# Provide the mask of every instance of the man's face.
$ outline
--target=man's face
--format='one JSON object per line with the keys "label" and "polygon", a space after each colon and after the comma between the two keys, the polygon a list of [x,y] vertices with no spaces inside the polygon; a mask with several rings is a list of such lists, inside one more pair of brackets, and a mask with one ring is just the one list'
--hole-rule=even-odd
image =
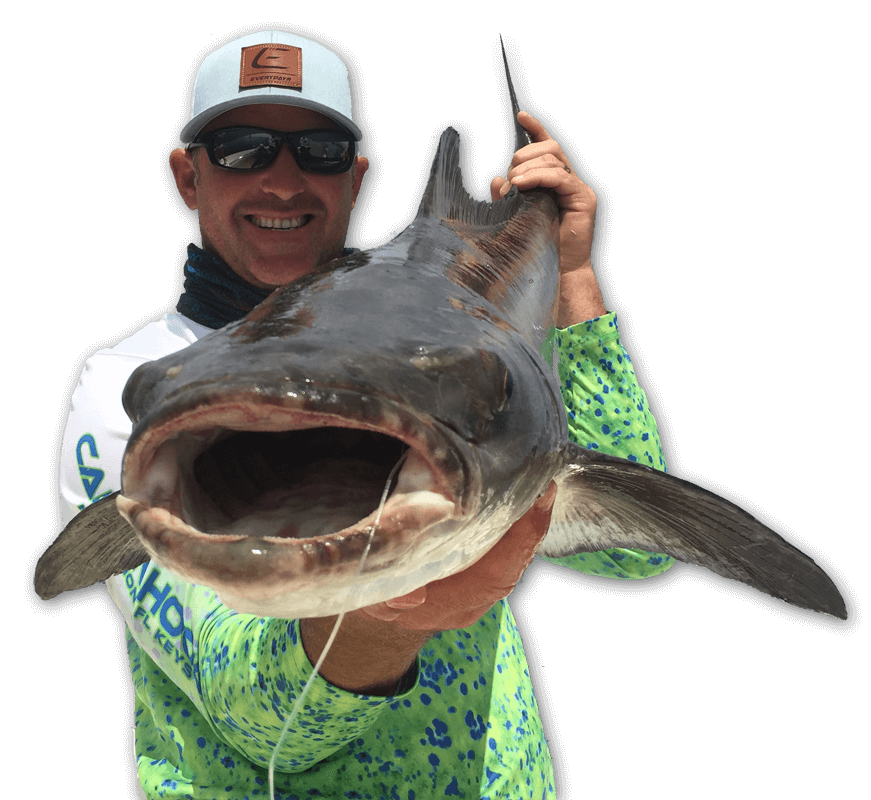
{"label": "man's face", "polygon": [[[250,172],[225,170],[212,165],[204,148],[173,151],[170,161],[179,191],[188,207],[198,210],[203,248],[220,257],[243,279],[260,288],[270,288],[288,283],[310,272],[319,265],[342,254],[350,216],[369,162],[358,156],[352,170],[338,175],[320,175],[301,170],[287,146],[283,145],[276,159],[268,168]],[[204,132],[233,125],[251,125],[287,132],[311,129],[341,129],[327,117],[311,110],[281,105],[254,105],[231,110],[217,117],[204,128]],[[293,227],[279,227],[283,220],[288,220]]]}

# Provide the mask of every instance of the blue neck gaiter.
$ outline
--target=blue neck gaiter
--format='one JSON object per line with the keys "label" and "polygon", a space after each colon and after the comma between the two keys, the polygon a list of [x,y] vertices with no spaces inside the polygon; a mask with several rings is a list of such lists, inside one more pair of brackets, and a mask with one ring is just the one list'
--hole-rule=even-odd
{"label": "blue neck gaiter", "polygon": [[[177,311],[192,320],[212,329],[217,329],[243,317],[264,300],[274,290],[255,287],[242,279],[219,257],[193,244],[189,244],[187,261],[184,266],[184,290],[177,305]],[[343,257],[359,251],[355,248],[343,248]]]}

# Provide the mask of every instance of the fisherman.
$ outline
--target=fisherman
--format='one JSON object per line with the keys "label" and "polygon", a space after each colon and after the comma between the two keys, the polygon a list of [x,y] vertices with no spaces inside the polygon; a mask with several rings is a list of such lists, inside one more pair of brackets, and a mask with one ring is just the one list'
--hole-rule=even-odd
{"label": "fisherman", "polygon": [[[280,30],[242,36],[205,57],[195,81],[192,115],[169,162],[181,197],[198,215],[203,247],[189,245],[183,293],[175,311],[88,360],[73,396],[61,457],[61,497],[66,522],[82,507],[120,488],[121,459],[131,425],[119,402],[126,380],[138,364],[167,355],[247,313],[273,290],[342,255],[350,217],[369,164],[357,149],[363,135],[353,120],[347,68],[338,56],[318,43]],[[476,565],[405,595],[347,615],[294,728],[277,756],[276,797],[555,797],[552,768],[519,636],[506,600],[547,530],[554,486]],[[332,628],[333,619],[264,619],[230,611],[207,588],[186,584],[152,562],[107,581],[110,593],[126,619],[129,658],[134,686],[138,776],[148,798],[266,798],[267,768],[281,729]],[[605,311],[591,262],[596,197],[538,121],[523,112],[518,119],[535,141],[515,153],[507,177],[492,180],[492,199],[503,197],[512,185],[523,191],[545,186],[553,191],[560,207],[561,281],[556,345],[572,441],[664,469],[656,425],[617,332],[615,317]],[[561,563],[586,573],[638,579],[664,571],[672,561],[665,556],[626,549],[562,558]]]}

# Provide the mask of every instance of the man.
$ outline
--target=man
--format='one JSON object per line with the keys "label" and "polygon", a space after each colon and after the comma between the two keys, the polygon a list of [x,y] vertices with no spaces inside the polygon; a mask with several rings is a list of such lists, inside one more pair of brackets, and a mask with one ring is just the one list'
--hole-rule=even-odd
{"label": "man", "polygon": [[[343,253],[348,223],[369,163],[355,151],[361,134],[352,118],[346,67],[330,50],[293,34],[271,31],[248,35],[215,51],[203,61],[194,89],[193,113],[180,138],[190,146],[172,152],[169,162],[181,197],[199,216],[203,248],[191,246],[178,310],[88,361],[72,400],[62,456],[62,494],[68,514],[119,486],[121,453],[131,427],[118,402],[125,379],[139,363],[175,351],[248,311],[277,286],[291,282]],[[289,738],[278,754],[276,787],[280,797],[553,797],[552,771],[521,644],[505,598],[519,578],[548,527],[552,490],[510,529],[494,549],[466,571],[347,616]],[[110,592],[127,620],[130,663],[136,694],[136,747],[140,780],[148,798],[266,797],[266,769],[283,725],[331,630],[333,619],[277,620],[237,614],[224,607],[209,589],[182,583],[165,570],[147,564],[108,581]],[[515,154],[507,179],[495,178],[490,189],[495,200],[515,184],[521,191],[543,186],[554,190],[560,207],[561,269],[559,328],[560,367],[573,439],[583,444],[663,467],[655,424],[617,337],[614,316],[606,314],[590,261],[596,200],[557,145],[531,116],[519,117],[536,142]],[[671,562],[661,555],[622,550],[562,560],[575,569],[618,577],[641,577],[663,571]],[[99,491],[77,469],[87,456],[106,473]]]}

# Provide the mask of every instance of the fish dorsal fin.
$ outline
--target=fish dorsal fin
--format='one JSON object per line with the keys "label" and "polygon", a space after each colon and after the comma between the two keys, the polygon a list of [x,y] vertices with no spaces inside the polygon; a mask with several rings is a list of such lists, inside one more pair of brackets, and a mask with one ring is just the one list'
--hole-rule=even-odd
{"label": "fish dorsal fin", "polygon": [[506,222],[517,213],[524,203],[522,196],[516,193],[513,197],[495,202],[475,201],[465,189],[459,161],[460,136],[456,130],[450,127],[441,136],[432,167],[429,180],[418,211],[417,218],[435,217],[447,222],[457,222],[476,227],[496,226]]}
{"label": "fish dorsal fin", "polygon": [[[429,181],[421,203],[416,222],[448,227],[457,237],[461,245],[452,261],[445,267],[445,276],[454,283],[487,300],[533,347],[538,348],[554,322],[558,280],[558,209],[550,194],[541,190],[521,193],[514,188],[501,200],[494,202],[474,201],[463,187],[458,155],[459,135],[450,127],[441,137]],[[529,271],[530,262],[538,265],[534,272]]]}

